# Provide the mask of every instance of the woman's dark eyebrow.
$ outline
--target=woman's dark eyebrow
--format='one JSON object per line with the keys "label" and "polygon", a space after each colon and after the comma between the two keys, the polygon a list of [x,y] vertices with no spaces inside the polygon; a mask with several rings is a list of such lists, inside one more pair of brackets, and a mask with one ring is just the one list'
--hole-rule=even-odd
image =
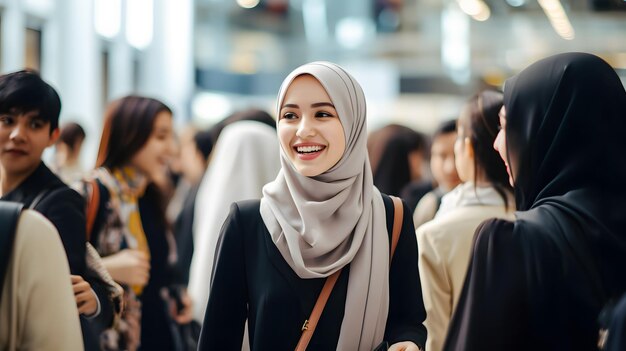
{"label": "woman's dark eyebrow", "polygon": [[[319,103],[315,103],[311,104],[311,107],[314,108],[321,107],[325,106],[335,108],[333,104],[329,102],[317,102]],[[283,108],[298,108],[300,107],[296,104],[286,104],[281,107]]]}
{"label": "woman's dark eyebrow", "polygon": [[315,103],[311,104],[311,107],[314,108],[325,106],[335,108],[333,104],[329,102],[317,102],[319,103]]}

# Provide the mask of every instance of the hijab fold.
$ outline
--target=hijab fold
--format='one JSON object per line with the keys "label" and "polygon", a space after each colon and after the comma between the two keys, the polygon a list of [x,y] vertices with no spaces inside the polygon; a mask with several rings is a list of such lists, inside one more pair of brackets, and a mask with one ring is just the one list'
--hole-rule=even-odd
{"label": "hijab fold", "polygon": [[313,62],[296,68],[284,81],[279,91],[276,108],[279,114],[287,90],[295,78],[301,75],[311,75],[321,83],[334,105],[344,129],[346,150],[337,164],[322,174],[315,177],[306,177],[297,172],[282,149],[280,153],[281,169],[276,179],[264,187],[260,208],[261,215],[273,241],[285,260],[300,278],[309,279],[327,277],[350,263],[350,273],[344,315],[337,350],[371,350],[383,339],[389,304],[388,272],[389,268],[389,248],[384,205],[381,194],[373,185],[373,178],[367,153],[366,108],[364,93],[355,79],[339,66],[328,62]]}

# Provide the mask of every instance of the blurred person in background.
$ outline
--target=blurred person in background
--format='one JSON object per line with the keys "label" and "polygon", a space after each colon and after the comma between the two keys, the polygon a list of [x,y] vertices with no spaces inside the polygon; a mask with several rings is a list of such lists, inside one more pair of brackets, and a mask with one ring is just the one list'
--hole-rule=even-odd
{"label": "blurred person in background", "polygon": [[182,160],[185,156],[182,154],[184,145],[191,143],[194,136],[198,131],[196,127],[190,124],[188,124],[181,129],[177,134],[176,132],[175,145],[176,145],[174,155],[169,163],[169,172],[171,181],[175,188],[171,197],[167,202],[166,217],[168,223],[175,223],[183,207],[184,202],[192,187],[188,180],[184,177],[182,167]]}
{"label": "blurred person in background", "polygon": [[[116,328],[107,330],[102,337],[108,342],[106,349],[145,350],[177,350],[176,324],[188,323],[191,319],[191,302],[184,289],[177,292],[177,302],[169,289],[173,281],[172,272],[176,259],[174,241],[165,218],[164,194],[154,180],[167,178],[168,163],[174,151],[172,112],[166,105],[155,99],[138,96],[128,96],[110,103],[105,113],[103,130],[95,169],[89,178],[96,180],[100,196],[98,210],[90,237],[90,241],[103,258],[105,266],[113,278],[124,287],[125,308],[121,320]],[[89,182],[84,182],[84,193],[89,194]]]}
{"label": "blurred person in background", "polygon": [[[424,135],[408,127],[395,124],[391,124],[374,131],[368,137],[368,152],[374,177],[374,185],[382,192],[389,195],[400,196],[404,188],[412,182],[420,183],[425,177],[425,158],[427,143]],[[407,201],[409,208],[413,208],[419,199],[411,199],[411,202]],[[422,192],[423,196],[430,189]]]}
{"label": "blurred person in background", "polygon": [[420,226],[417,230],[417,235],[419,254],[419,269],[425,308],[427,313],[425,324],[428,332],[427,350],[438,351],[442,349],[449,322],[461,292],[469,261],[475,231],[477,226],[486,219],[494,217],[512,219],[514,208],[512,189],[508,182],[508,177],[504,164],[492,146],[499,129],[498,114],[503,103],[502,93],[490,90],[486,90],[472,97],[463,108],[457,123],[457,137],[454,148],[456,168],[462,183],[442,197],[441,206],[434,219]]}
{"label": "blurred person in background", "polygon": [[63,125],[60,130],[60,134],[55,144],[54,160],[51,168],[66,184],[70,184],[81,179],[84,174],[84,170],[80,162],[80,157],[82,146],[86,136],[84,129],[78,123],[70,122]]}
{"label": "blurred person in background", "polygon": [[233,202],[261,198],[263,186],[275,178],[280,168],[280,162],[277,152],[279,148],[275,128],[254,120],[241,120],[229,124],[223,129],[212,152],[211,161],[200,185],[196,199],[194,229],[194,253],[191,266],[189,288],[190,293],[194,301],[194,317],[199,321],[203,320],[210,287],[210,279],[217,247],[220,230],[228,214],[230,206]]}
{"label": "blurred person in background", "polygon": [[198,190],[203,176],[207,168],[209,157],[212,151],[213,145],[212,132],[208,131],[196,131],[191,138],[181,139],[180,165],[182,179],[178,182],[185,182],[191,187],[184,199],[181,210],[176,218],[174,222],[174,229],[178,253],[177,272],[180,282],[186,286],[189,284],[189,275],[194,249],[193,231],[195,212],[195,204]]}
{"label": "blurred person in background", "polygon": [[20,71],[0,76],[0,200],[22,203],[24,207],[36,210],[53,223],[59,234],[67,256],[82,329],[84,345],[87,350],[98,349],[98,333],[113,324],[114,314],[114,307],[105,286],[96,276],[87,261],[86,240],[85,203],[82,197],[58,178],[41,160],[43,151],[56,143],[60,133],[58,122],[62,102],[56,91],[34,71]]}
{"label": "blurred person in background", "polygon": [[615,70],[598,56],[582,53],[565,53],[548,57],[534,63],[506,81],[504,87],[504,105],[500,113],[500,130],[494,144],[507,168],[510,182],[514,188],[516,206],[515,221],[493,219],[483,222],[477,230],[465,284],[451,322],[444,350],[597,350],[599,332],[598,320],[602,306],[626,293],[626,187],[626,164],[622,158],[626,151],[626,92]]}
{"label": "blurred person in background", "polygon": [[54,225],[36,211],[26,209],[22,211],[23,205],[0,200],[0,214],[1,220],[0,236],[0,349],[9,351],[18,350],[84,350],[77,307],[70,279],[70,273],[64,248]]}
{"label": "blurred person in background", "polygon": [[441,204],[442,197],[448,192],[456,187],[461,181],[458,175],[455,164],[454,146],[457,137],[456,124],[456,119],[442,122],[435,132],[432,138],[430,166],[433,179],[436,184],[436,188],[425,195],[421,198],[416,207],[413,216],[415,228],[434,218]]}

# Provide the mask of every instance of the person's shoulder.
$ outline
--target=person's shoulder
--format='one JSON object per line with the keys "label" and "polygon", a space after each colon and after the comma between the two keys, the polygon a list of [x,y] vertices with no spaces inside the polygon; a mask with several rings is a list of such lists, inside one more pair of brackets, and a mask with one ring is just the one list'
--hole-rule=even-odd
{"label": "person's shoulder", "polygon": [[244,228],[250,228],[258,226],[262,219],[260,212],[260,201],[258,198],[253,200],[246,200],[234,202],[230,205],[230,221],[237,223],[237,226]]}
{"label": "person's shoulder", "polygon": [[260,199],[253,199],[247,200],[239,201],[232,203],[231,207],[237,209],[239,213],[245,216],[254,215],[260,215]]}
{"label": "person's shoulder", "polygon": [[55,184],[55,186],[50,189],[50,193],[41,200],[41,205],[36,207],[41,208],[62,206],[69,203],[73,203],[82,206],[84,205],[84,200],[82,196],[74,189],[70,187],[66,184],[61,182],[60,184]]}
{"label": "person's shoulder", "polygon": [[515,226],[515,221],[507,219],[501,218],[490,218],[481,222],[476,229],[477,238],[480,236],[488,238],[494,235],[513,235]]}
{"label": "person's shoulder", "polygon": [[[53,246],[58,246],[62,251],[63,249],[56,227],[45,217],[37,211],[27,209],[21,212],[16,231],[16,243],[22,243],[22,250],[30,251],[32,253],[38,253],[36,257],[41,258],[40,254],[47,252]],[[36,256],[30,256],[31,258]]]}

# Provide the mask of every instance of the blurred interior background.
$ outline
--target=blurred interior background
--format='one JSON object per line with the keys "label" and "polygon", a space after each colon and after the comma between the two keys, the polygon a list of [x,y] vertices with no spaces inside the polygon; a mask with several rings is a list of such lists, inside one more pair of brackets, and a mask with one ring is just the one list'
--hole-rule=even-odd
{"label": "blurred interior background", "polygon": [[404,124],[428,133],[442,120],[456,117],[460,104],[478,89],[488,86],[501,87],[505,79],[536,60],[558,52],[581,51],[597,54],[609,62],[626,82],[626,0],[0,0],[0,69],[4,73],[26,68],[39,70],[43,78],[57,88],[63,103],[61,122],[76,121],[84,126],[88,134],[83,154],[85,165],[93,165],[100,132],[103,109],[110,100],[132,93],[157,97],[172,106],[178,126],[190,123],[207,126],[239,109],[258,106],[274,113],[274,99],[281,81],[289,71],[303,63],[316,60],[334,61],[344,66],[362,83],[368,99],[369,122],[371,128],[391,122]]}

